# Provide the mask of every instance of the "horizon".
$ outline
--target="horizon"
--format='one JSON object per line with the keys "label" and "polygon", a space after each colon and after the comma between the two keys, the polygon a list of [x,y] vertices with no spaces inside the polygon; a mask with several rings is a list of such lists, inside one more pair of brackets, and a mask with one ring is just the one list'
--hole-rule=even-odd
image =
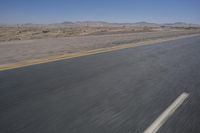
{"label": "horizon", "polygon": [[23,23],[18,23],[12,24],[0,23],[0,25],[12,25],[10,26],[15,25],[30,25],[28,24],[33,25],[46,25],[57,24],[61,24],[66,22],[70,22],[74,24],[83,22],[83,23],[86,22],[84,23],[90,22],[94,22],[95,24],[95,22],[99,23],[97,22],[101,23],[102,21],[102,23],[117,24],[133,24],[140,23],[155,24],[161,25],[170,24],[182,23],[196,25],[200,25],[200,23],[196,23],[184,22],[177,22],[179,21],[175,22],[170,22],[160,23],[152,22],[144,21],[128,22],[112,22],[97,20],[84,20],[82,21],[64,21],[60,22],[48,23],[33,23],[29,22]]}
{"label": "horizon", "polygon": [[67,22],[88,21],[100,21],[112,23],[129,23],[144,22],[160,24],[182,22],[192,24],[200,24],[200,17],[198,14],[200,11],[199,7],[200,1],[196,0],[170,0],[166,1],[158,0],[151,1],[139,0],[122,0],[116,1],[112,0],[108,1],[104,0],[99,1],[95,0],[87,0],[83,1],[79,0],[62,0],[58,2],[54,0],[45,1],[33,0],[20,0],[16,1],[6,0],[1,0],[0,11],[0,24],[6,24],[10,25],[17,24],[25,24],[29,23],[34,24],[47,24]]}

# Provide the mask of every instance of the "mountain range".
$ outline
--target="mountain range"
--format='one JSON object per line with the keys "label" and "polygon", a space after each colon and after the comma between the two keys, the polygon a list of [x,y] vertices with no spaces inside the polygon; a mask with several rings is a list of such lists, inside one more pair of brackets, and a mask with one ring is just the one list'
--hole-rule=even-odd
{"label": "mountain range", "polygon": [[67,21],[60,23],[44,24],[35,24],[29,23],[23,24],[11,25],[1,24],[0,26],[5,26],[3,27],[10,26],[15,26],[32,27],[37,27],[41,26],[50,27],[69,27],[84,26],[88,26],[103,27],[110,26],[117,27],[126,26],[143,27],[199,27],[200,29],[200,24],[195,24],[182,22],[170,23],[159,24],[155,23],[144,22],[128,23],[112,23],[101,21],[78,21],[76,22]]}

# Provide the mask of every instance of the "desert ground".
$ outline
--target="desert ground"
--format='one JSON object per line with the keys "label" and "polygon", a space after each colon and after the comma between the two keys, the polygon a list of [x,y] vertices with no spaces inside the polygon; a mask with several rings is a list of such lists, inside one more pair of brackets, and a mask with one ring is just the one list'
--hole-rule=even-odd
{"label": "desert ground", "polygon": [[148,32],[156,30],[149,27],[105,27],[81,26],[76,26],[68,27],[70,26],[64,27],[52,27],[38,26],[32,27],[20,26],[16,26],[14,27],[0,27],[0,42],[4,41],[23,40],[42,39],[47,38],[55,38],[68,37],[77,36],[96,35],[114,34],[125,33],[144,32]]}
{"label": "desert ground", "polygon": [[195,34],[200,33],[200,28],[174,28],[152,27],[140,27],[122,26],[118,27],[96,26],[85,26],[51,27],[46,27],[42,26],[32,27],[26,26],[28,27],[17,26],[11,27],[7,27],[3,26],[5,27],[0,27],[0,65],[10,64],[33,59],[37,59],[44,58],[50,56],[63,55],[63,54],[80,52],[81,51],[86,51],[100,48],[104,48],[109,47],[126,44],[155,39],[162,38],[167,38],[185,35]]}

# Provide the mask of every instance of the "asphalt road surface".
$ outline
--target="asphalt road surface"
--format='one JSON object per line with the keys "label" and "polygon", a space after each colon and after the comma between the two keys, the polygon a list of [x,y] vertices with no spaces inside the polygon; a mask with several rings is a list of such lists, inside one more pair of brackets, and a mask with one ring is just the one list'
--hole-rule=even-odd
{"label": "asphalt road surface", "polygon": [[158,44],[126,49],[71,59],[53,62],[21,68],[4,71],[0,72],[0,133],[140,133],[144,131],[184,92],[189,94],[188,98],[174,112],[160,128],[157,133],[196,133],[200,132],[200,36],[176,40]]}

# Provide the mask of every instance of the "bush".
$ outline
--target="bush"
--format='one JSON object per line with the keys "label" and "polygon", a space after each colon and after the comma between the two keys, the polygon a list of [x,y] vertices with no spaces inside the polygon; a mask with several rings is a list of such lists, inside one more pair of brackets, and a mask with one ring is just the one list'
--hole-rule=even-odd
{"label": "bush", "polygon": [[41,32],[46,33],[50,32],[48,31],[50,30],[44,30]]}

